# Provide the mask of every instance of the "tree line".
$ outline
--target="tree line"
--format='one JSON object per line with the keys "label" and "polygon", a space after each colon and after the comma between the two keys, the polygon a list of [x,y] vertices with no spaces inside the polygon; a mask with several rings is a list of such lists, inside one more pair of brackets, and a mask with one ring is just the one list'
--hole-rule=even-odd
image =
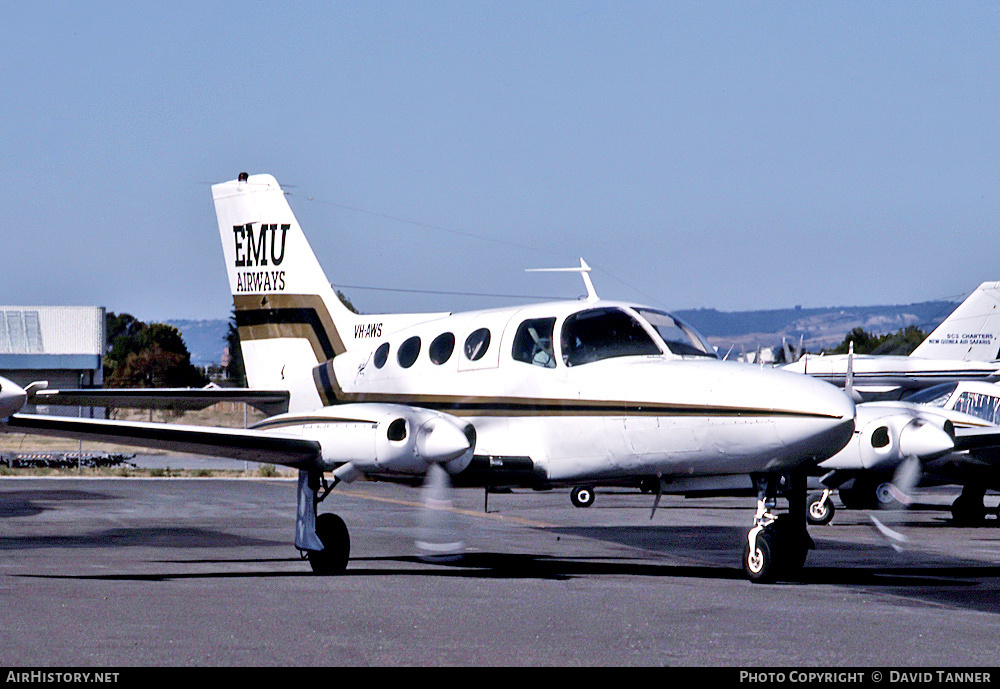
{"label": "tree line", "polygon": [[[145,323],[126,313],[106,312],[106,353],[103,359],[104,386],[110,388],[163,387],[204,387],[210,380],[190,361],[190,354],[180,332],[176,327],[160,323]],[[233,386],[246,387],[245,369],[234,310],[230,316],[225,340],[230,358],[225,366],[226,378]],[[336,294],[350,311],[358,313],[357,309],[343,293],[337,290]]]}
{"label": "tree line", "polygon": [[927,337],[927,333],[915,326],[907,326],[894,333],[876,335],[858,327],[849,332],[838,346],[832,350],[825,351],[829,354],[844,354],[848,353],[850,345],[853,341],[854,353],[861,354],[890,355],[909,355]]}
{"label": "tree line", "polygon": [[126,313],[106,312],[106,352],[103,358],[104,386],[111,388],[183,387],[202,387],[208,383],[208,378],[190,361],[190,354],[180,332],[176,327],[161,323],[145,323]]}

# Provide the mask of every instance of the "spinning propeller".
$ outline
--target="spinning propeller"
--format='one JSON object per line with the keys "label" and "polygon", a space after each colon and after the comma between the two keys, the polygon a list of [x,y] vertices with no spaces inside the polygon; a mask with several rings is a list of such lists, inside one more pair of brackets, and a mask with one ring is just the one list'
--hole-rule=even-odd
{"label": "spinning propeller", "polygon": [[[914,419],[902,428],[898,436],[899,454],[904,458],[899,463],[894,473],[892,481],[885,486],[888,500],[878,502],[883,509],[891,508],[893,501],[907,510],[914,502],[913,494],[922,476],[922,463],[940,457],[954,449],[954,437],[943,429],[914,414]],[[897,552],[901,552],[909,541],[907,536],[887,526],[876,515],[870,514],[869,517],[876,532]]]}
{"label": "spinning propeller", "polygon": [[430,419],[417,430],[417,452],[429,461],[421,491],[422,504],[415,543],[422,558],[430,560],[451,560],[461,558],[465,548],[457,515],[453,510],[453,490],[450,475],[461,471],[468,465],[475,447],[475,432],[471,424],[462,429],[442,419]]}

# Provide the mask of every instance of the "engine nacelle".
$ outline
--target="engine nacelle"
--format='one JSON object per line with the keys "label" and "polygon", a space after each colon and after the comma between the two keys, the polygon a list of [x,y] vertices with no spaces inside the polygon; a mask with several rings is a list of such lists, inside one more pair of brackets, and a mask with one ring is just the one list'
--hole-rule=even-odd
{"label": "engine nacelle", "polygon": [[891,470],[907,457],[915,456],[922,460],[926,460],[941,456],[954,448],[954,432],[950,422],[946,418],[909,405],[867,403],[856,406],[856,429],[851,441],[837,454],[819,465],[825,469],[852,470]]}
{"label": "engine nacelle", "polygon": [[269,419],[266,424],[285,433],[292,433],[318,441],[322,449],[320,461],[322,470],[334,470],[339,479],[350,481],[362,475],[423,476],[431,464],[441,464],[451,475],[463,471],[471,461],[475,445],[475,430],[471,424],[444,413],[401,405],[374,403],[355,403],[329,407],[307,415],[287,414]]}

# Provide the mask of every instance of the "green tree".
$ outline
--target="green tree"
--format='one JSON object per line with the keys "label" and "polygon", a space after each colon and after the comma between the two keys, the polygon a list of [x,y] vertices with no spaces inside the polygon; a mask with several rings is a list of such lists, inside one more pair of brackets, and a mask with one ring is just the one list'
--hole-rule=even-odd
{"label": "green tree", "polygon": [[196,367],[191,364],[190,355],[180,333],[175,327],[160,323],[145,324],[129,314],[117,315],[110,311],[106,316],[106,327],[108,347],[103,363],[105,387],[201,387],[208,382]]}
{"label": "green tree", "polygon": [[232,310],[231,314],[225,339],[226,339],[229,355],[229,361],[226,367],[226,377],[234,384],[241,387],[246,387],[246,378],[245,367],[238,328],[236,323],[235,310]]}
{"label": "green tree", "polygon": [[336,290],[336,294],[345,307],[352,312],[356,314],[360,313],[347,296],[340,290]]}
{"label": "green tree", "polygon": [[844,354],[848,352],[850,343],[854,342],[854,352],[858,354],[893,355],[909,355],[926,337],[926,333],[916,326],[907,326],[894,333],[875,335],[859,327],[852,330],[845,338],[842,343],[827,353],[834,354]]}

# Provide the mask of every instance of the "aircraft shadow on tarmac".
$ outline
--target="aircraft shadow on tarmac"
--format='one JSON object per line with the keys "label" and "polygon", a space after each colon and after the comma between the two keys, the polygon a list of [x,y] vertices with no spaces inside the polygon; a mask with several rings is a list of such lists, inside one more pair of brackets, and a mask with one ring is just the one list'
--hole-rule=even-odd
{"label": "aircraft shadow on tarmac", "polygon": [[[467,554],[459,560],[448,562],[428,562],[415,555],[357,558],[340,577],[434,577],[444,579],[496,579],[566,581],[582,577],[631,576],[743,581],[745,576],[741,569],[698,565],[672,565],[651,563],[647,560],[626,557],[593,559],[584,557],[554,557],[543,555],[480,552]],[[1000,567],[956,565],[952,567],[806,567],[795,580],[770,586],[831,585],[862,589],[871,593],[893,595],[927,604],[966,608],[1000,615]],[[296,558],[269,558],[263,559],[168,561],[174,571],[137,574],[64,575],[12,575],[24,578],[148,582],[153,583],[183,580],[213,579],[217,580],[301,577],[316,577],[308,570],[269,569],[245,571],[176,571],[183,564],[264,565],[297,563]]]}
{"label": "aircraft shadow on tarmac", "polygon": [[266,546],[287,545],[283,542],[245,537],[220,531],[185,527],[125,527],[74,535],[54,535],[11,537],[0,537],[0,551],[45,548],[111,548],[134,547],[165,548],[210,548],[214,549],[250,546]]}
{"label": "aircraft shadow on tarmac", "polygon": [[[678,527],[546,527],[538,530],[563,538],[597,539],[647,551],[643,553],[592,557],[492,552],[469,552],[457,559],[428,560],[412,554],[355,557],[342,577],[419,577],[564,581],[592,577],[661,577],[743,582],[745,575],[732,556],[734,545],[746,537],[741,528],[702,526]],[[806,567],[793,579],[776,586],[828,585],[858,588],[878,594],[894,595],[926,604],[954,606],[1000,615],[1000,567],[938,555],[929,560],[914,552],[911,564],[880,564],[869,557],[836,565],[820,564]],[[136,573],[13,575],[29,578],[155,582],[191,579],[224,579],[315,576],[306,568],[289,570],[286,566],[300,562],[299,558],[251,558],[165,559],[145,562],[163,565],[158,572]],[[196,529],[160,529],[140,528],[107,531],[83,537],[35,538],[31,541],[51,541],[51,547],[125,546],[224,547],[285,544]],[[829,553],[863,549],[865,545],[822,541],[819,547]],[[680,557],[680,562],[657,562],[661,557]],[[45,547],[39,544],[21,543],[21,547]],[[0,538],[0,549],[11,547]]]}
{"label": "aircraft shadow on tarmac", "polygon": [[61,490],[23,490],[3,491],[0,495],[0,518],[28,517],[38,515],[54,508],[54,504],[64,501],[87,501],[116,500],[115,496],[80,490]]}

